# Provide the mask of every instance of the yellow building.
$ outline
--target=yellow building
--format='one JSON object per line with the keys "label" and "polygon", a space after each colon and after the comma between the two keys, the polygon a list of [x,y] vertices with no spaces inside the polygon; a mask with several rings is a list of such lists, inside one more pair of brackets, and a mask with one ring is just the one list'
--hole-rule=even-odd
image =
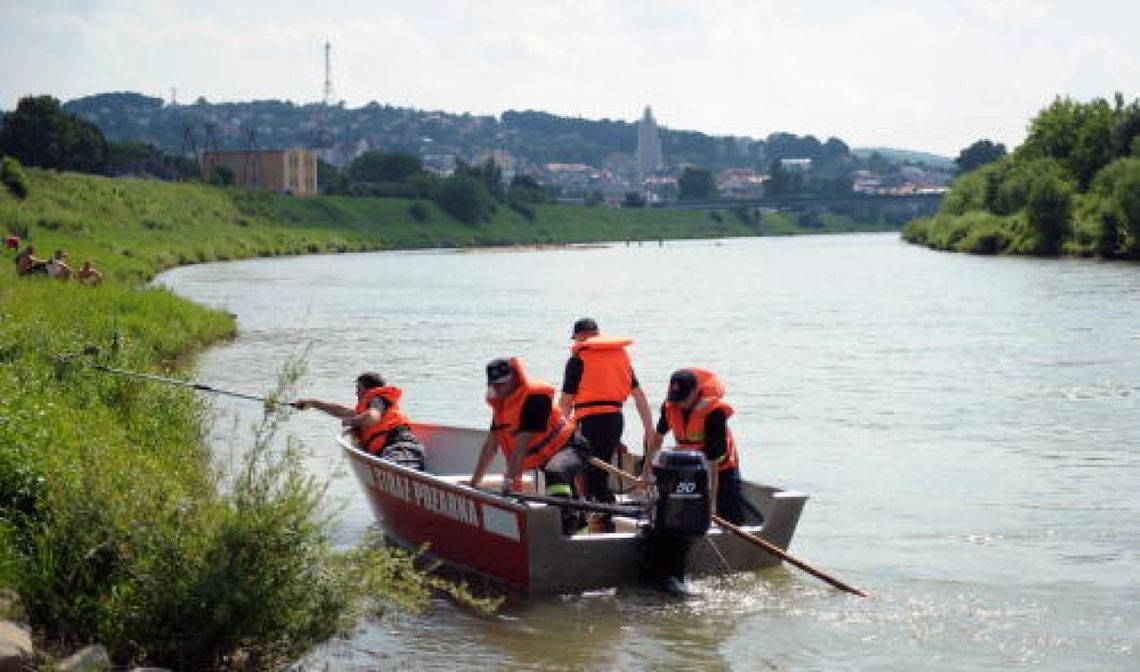
{"label": "yellow building", "polygon": [[208,180],[216,167],[226,165],[233,173],[236,185],[301,196],[313,196],[318,194],[317,177],[317,158],[315,153],[309,150],[296,148],[280,150],[226,151],[203,153],[201,164],[203,180]]}

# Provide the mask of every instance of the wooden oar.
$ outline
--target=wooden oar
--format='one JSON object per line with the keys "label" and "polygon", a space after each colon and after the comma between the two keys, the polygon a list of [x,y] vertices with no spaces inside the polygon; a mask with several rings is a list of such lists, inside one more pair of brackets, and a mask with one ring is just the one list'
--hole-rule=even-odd
{"label": "wooden oar", "polygon": [[[712,515],[713,522],[723,529],[761,548],[767,552],[824,581],[835,587],[850,593],[864,597],[869,597],[869,593],[862,589],[846,583],[799,559],[768,541],[756,535],[751,534],[734,524],[716,515]],[[639,480],[630,474],[598,458],[591,457],[589,461],[592,465],[615,475],[634,481]]]}
{"label": "wooden oar", "polygon": [[154,375],[114,368],[98,364],[88,364],[88,368],[107,373],[171,385],[184,387],[200,391],[229,396],[279,406],[294,406],[294,402],[282,402],[266,398],[217,388],[200,383],[185,381]]}

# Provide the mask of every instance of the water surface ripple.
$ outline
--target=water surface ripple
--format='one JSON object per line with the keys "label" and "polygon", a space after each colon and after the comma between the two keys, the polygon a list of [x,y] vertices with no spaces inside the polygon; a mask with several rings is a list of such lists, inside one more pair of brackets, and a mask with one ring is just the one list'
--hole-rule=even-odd
{"label": "water surface ripple", "polygon": [[[1140,267],[1091,261],[983,258],[937,253],[903,244],[893,234],[794,238],[708,241],[508,253],[404,252],[257,260],[177,269],[159,280],[182,295],[237,314],[240,337],[203,355],[197,376],[210,385],[257,394],[271,388],[275,370],[290,354],[311,347],[303,395],[351,401],[355,373],[377,368],[406,390],[408,411],[426,421],[482,426],[489,420],[482,398],[482,365],[493,356],[521,355],[533,372],[559,384],[573,319],[590,314],[610,333],[633,337],[636,368],[655,405],[672,369],[692,364],[718,370],[727,381],[745,474],[811,494],[791,551],[876,595],[868,601],[836,592],[792,568],[701,581],[697,598],[680,604],[636,588],[515,603],[499,618],[477,618],[441,600],[428,613],[363,624],[351,638],[332,643],[303,665],[307,669],[560,669],[845,670],[976,669],[1140,670],[1140,420]],[[331,440],[336,425],[324,415],[295,414],[286,429],[306,442],[313,472],[332,478],[332,503],[341,507],[341,543],[356,543],[372,521]],[[215,440],[220,456],[240,441],[254,408],[220,397]]]}

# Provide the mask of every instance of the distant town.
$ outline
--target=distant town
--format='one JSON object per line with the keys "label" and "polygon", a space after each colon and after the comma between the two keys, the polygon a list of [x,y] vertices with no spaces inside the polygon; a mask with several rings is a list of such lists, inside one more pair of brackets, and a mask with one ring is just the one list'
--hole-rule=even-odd
{"label": "distant town", "polygon": [[753,200],[786,196],[819,197],[940,195],[945,192],[956,171],[950,158],[901,150],[852,150],[841,139],[773,133],[762,139],[726,136],[720,137],[660,127],[648,105],[636,122],[568,118],[535,111],[508,111],[497,117],[398,108],[372,103],[357,109],[319,103],[301,105],[279,101],[212,104],[201,98],[189,105],[133,93],[107,93],[69,101],[64,108],[101,129],[109,141],[144,143],[171,155],[195,158],[205,170],[225,164],[253,185],[303,196],[318,193],[317,165],[343,169],[368,152],[401,153],[417,157],[425,170],[446,178],[460,165],[495,164],[506,184],[523,175],[545,188],[554,200],[568,202],[591,200],[616,205],[629,202],[633,194],[644,204],[666,204],[684,198],[686,174],[704,177],[709,183],[707,194],[721,200]]}

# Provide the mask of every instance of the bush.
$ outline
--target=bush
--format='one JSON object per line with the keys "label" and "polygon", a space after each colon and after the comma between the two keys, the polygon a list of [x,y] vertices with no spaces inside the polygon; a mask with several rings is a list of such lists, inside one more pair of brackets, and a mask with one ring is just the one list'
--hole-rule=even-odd
{"label": "bush", "polygon": [[469,175],[456,174],[444,180],[437,199],[437,204],[444,210],[460,221],[467,224],[476,224],[491,214],[492,198],[486,187],[482,181]]}
{"label": "bush", "polygon": [[231,186],[235,184],[236,176],[232,168],[226,165],[216,165],[210,172],[208,178],[208,184],[215,186]]}
{"label": "bush", "polygon": [[530,205],[524,202],[511,200],[509,203],[509,207],[520,215],[527,221],[532,223],[537,219],[537,214],[534,208]]}
{"label": "bush", "polygon": [[0,162],[0,180],[11,195],[22,200],[26,198],[29,194],[29,189],[26,176],[21,165],[17,159],[5,156]]}
{"label": "bush", "polygon": [[1043,254],[1054,254],[1060,250],[1062,242],[1069,230],[1073,207],[1075,187],[1072,183],[1054,174],[1040,173],[1030,178],[1025,208],[1027,222],[1038,240],[1036,252]]}
{"label": "bush", "polygon": [[416,221],[420,223],[426,222],[429,218],[429,212],[426,206],[422,203],[417,201],[410,205],[408,211],[410,216]]}
{"label": "bush", "polygon": [[150,371],[232,331],[232,325],[222,313],[193,306],[165,290],[129,288],[111,280],[96,291],[74,284],[19,283],[0,303],[0,360],[7,375],[0,375],[0,587],[15,589],[38,636],[61,649],[97,641],[107,646],[116,662],[154,664],[175,669],[277,669],[354,621],[360,612],[395,604],[423,605],[438,581],[413,571],[412,558],[371,547],[345,552],[331,546],[331,523],[322,510],[324,485],[308,477],[296,445],[270,451],[268,439],[279,416],[271,413],[259,441],[238,453],[236,474],[219,473],[201,440],[204,409],[187,389],[90,371],[81,359],[56,356],[85,350],[85,344],[111,344],[98,362],[129,370]]}

